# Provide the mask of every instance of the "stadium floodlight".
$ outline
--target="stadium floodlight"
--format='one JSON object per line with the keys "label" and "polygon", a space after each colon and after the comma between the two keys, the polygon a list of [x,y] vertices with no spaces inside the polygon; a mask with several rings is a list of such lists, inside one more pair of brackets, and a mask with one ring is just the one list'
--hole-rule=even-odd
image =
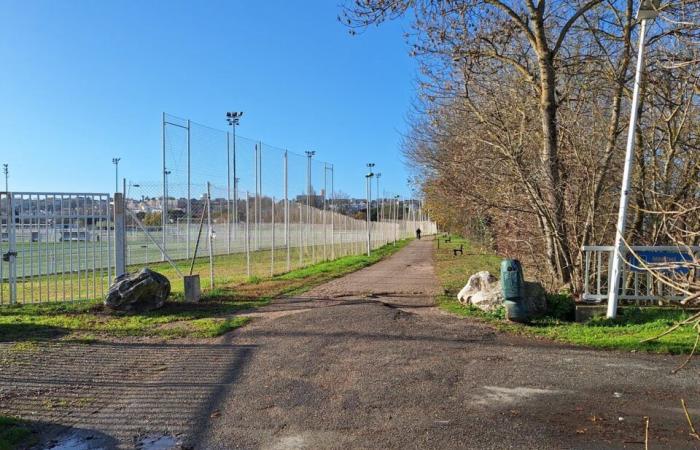
{"label": "stadium floodlight", "polygon": [[233,126],[238,125],[243,114],[243,112],[227,112],[226,115],[229,125]]}
{"label": "stadium floodlight", "polygon": [[[234,223],[238,224],[238,201],[236,185],[237,175],[236,141],[236,126],[240,124],[240,120],[243,114],[242,110],[241,112],[226,112],[226,119],[232,130],[232,139],[231,152],[230,154],[227,148],[227,187],[229,201],[231,196],[231,180],[233,179],[234,184],[233,189],[233,205]],[[234,226],[233,232],[235,233],[236,229]],[[231,168],[233,172],[231,175]],[[232,159],[232,166],[231,163],[231,157]]]}
{"label": "stadium floodlight", "polygon": [[642,0],[637,16],[641,23],[639,35],[639,47],[630,116],[630,123],[628,131],[626,150],[618,216],[609,285],[607,311],[607,318],[615,318],[617,313],[618,299],[618,293],[620,286],[621,270],[625,244],[624,237],[629,196],[634,158],[635,133],[638,116],[638,109],[641,79],[644,65],[644,49],[647,21],[652,20],[657,16],[660,6],[660,0]]}
{"label": "stadium floodlight", "polygon": [[118,173],[118,166],[121,159],[120,157],[114,157],[116,158],[112,158],[112,162],[115,166],[115,192],[119,192],[119,187],[118,178],[119,180]]}

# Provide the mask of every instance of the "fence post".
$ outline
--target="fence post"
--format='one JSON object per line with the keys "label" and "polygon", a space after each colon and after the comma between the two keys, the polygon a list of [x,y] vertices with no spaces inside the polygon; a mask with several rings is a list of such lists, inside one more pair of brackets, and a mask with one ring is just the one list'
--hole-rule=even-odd
{"label": "fence post", "polygon": [[207,182],[207,216],[208,238],[209,245],[208,248],[209,257],[210,273],[210,288],[213,289],[214,287],[214,277],[213,254],[213,243],[214,238],[212,226],[211,213],[211,187],[210,182]]}
{"label": "fence post", "polygon": [[300,267],[303,267],[303,257],[304,247],[302,227],[302,207],[301,203],[298,203],[299,209],[298,207],[299,213],[299,225],[298,229],[299,233],[299,259]]}
{"label": "fence post", "polygon": [[288,187],[288,153],[285,149],[284,158],[284,200],[285,208],[284,212],[285,224],[285,233],[286,255],[286,270],[291,271],[290,248],[289,223],[289,210]]}
{"label": "fence post", "polygon": [[162,238],[162,243],[163,251],[161,256],[161,260],[165,260],[166,239],[167,205],[167,179],[166,156],[166,129],[165,112],[163,112],[162,117],[162,165],[163,187],[163,196],[162,198],[163,202],[161,206],[161,216]]}
{"label": "fence post", "polygon": [[247,272],[247,276],[249,279],[251,275],[250,258],[250,227],[249,214],[250,210],[249,205],[249,191],[246,191],[246,199],[245,203],[246,211],[246,217],[245,240],[246,260]]}
{"label": "fence post", "polygon": [[325,262],[327,259],[327,219],[326,210],[327,188],[327,170],[328,168],[326,163],[324,163],[324,179],[323,202],[323,209],[322,213],[323,217],[323,258]]}
{"label": "fence post", "polygon": [[271,210],[271,228],[272,226],[271,235],[271,270],[270,277],[274,276],[275,254],[274,256],[275,248],[275,198],[273,195],[272,199]]}
{"label": "fence post", "polygon": [[126,256],[125,252],[126,248],[125,206],[124,198],[122,193],[115,193],[114,198],[114,218],[115,240],[115,276],[117,277],[126,273]]}
{"label": "fence post", "polygon": [[262,222],[263,197],[262,186],[262,143],[260,140],[259,144],[258,157],[258,166],[259,174],[257,178],[258,180],[258,193],[259,197],[258,212],[257,226],[256,237],[256,247],[259,251],[260,246]]}
{"label": "fence post", "polygon": [[335,205],[334,182],[334,167],[331,163],[330,170],[331,168],[331,208],[332,212],[331,217],[331,259],[335,260]]}
{"label": "fence post", "polygon": [[257,224],[258,220],[259,198],[258,184],[259,166],[259,162],[258,158],[259,150],[257,142],[255,145],[255,156],[254,154],[255,162],[255,190],[254,209],[255,225],[254,229],[256,234],[255,243],[255,249],[258,250],[258,241],[257,237],[259,230]]}
{"label": "fence post", "polygon": [[191,124],[189,119],[187,122],[187,206],[187,231],[186,235],[187,239],[187,247],[186,255],[189,260],[190,256],[191,234],[191,187]]}

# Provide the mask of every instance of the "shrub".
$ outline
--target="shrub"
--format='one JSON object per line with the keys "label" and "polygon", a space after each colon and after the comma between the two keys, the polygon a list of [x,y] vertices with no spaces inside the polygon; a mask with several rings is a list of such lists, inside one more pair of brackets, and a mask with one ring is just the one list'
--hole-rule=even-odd
{"label": "shrub", "polygon": [[575,304],[573,298],[568,294],[547,294],[547,309],[546,316],[563,321],[575,321]]}

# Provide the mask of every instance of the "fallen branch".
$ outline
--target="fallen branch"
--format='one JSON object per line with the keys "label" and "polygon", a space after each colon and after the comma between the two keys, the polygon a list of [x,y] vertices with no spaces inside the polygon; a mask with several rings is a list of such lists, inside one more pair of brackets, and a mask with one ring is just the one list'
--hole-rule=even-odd
{"label": "fallen branch", "polygon": [[649,427],[649,417],[647,416],[645,416],[645,441],[644,439],[645,450],[648,450]]}
{"label": "fallen branch", "polygon": [[690,435],[694,437],[699,440],[700,440],[700,435],[696,432],[695,428],[691,419],[685,402],[684,399],[681,399],[681,403],[684,410],[687,421],[691,431]]}

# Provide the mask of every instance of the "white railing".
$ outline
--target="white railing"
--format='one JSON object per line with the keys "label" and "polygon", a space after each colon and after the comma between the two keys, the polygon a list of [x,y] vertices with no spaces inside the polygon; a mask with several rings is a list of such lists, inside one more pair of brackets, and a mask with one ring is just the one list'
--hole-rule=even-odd
{"label": "white railing", "polygon": [[[632,251],[625,254],[622,266],[620,288],[618,294],[619,300],[640,305],[645,304],[672,303],[682,301],[684,296],[681,292],[664,283],[658,281],[647,267],[638,260],[646,261],[651,268],[665,262],[663,271],[670,272],[674,271],[676,276],[687,276],[696,277],[700,275],[683,268],[673,266],[680,266],[679,262],[690,259],[689,252],[698,255],[700,251],[700,246],[687,247],[669,246],[631,246]],[[614,250],[614,246],[584,246],[583,290],[582,301],[593,303],[601,303],[607,300],[609,292],[610,268]],[[638,255],[639,259],[633,255]]]}

